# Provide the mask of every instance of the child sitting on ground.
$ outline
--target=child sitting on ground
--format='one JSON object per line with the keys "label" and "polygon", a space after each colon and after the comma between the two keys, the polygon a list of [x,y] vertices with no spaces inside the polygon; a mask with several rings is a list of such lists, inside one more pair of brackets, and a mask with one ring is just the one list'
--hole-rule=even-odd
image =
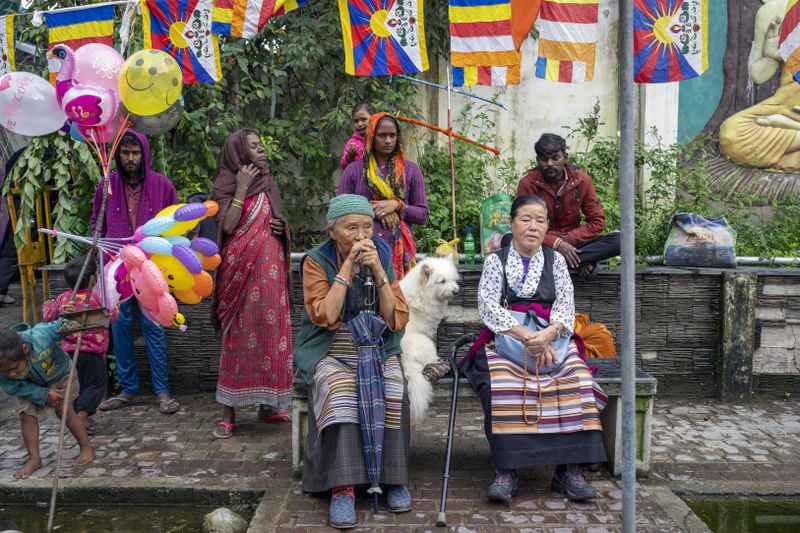
{"label": "child sitting on ground", "polygon": [[[80,391],[72,406],[84,424],[88,435],[94,435],[96,430],[90,417],[96,413],[97,408],[106,392],[108,380],[106,369],[105,358],[109,343],[109,333],[107,327],[83,332],[80,349],[76,361],[76,368]],[[95,262],[91,259],[74,301],[74,308],[77,312],[87,308],[102,308],[101,298],[97,291],[92,292],[90,302],[86,302],[91,276],[96,270]],[[57,320],[59,315],[65,312],[73,291],[68,289],[53,300],[46,301],[43,305],[43,320],[48,322]],[[78,256],[66,265],[63,275],[69,287],[75,287],[86,256]],[[61,340],[61,348],[72,358],[76,346],[77,336],[73,334]]]}
{"label": "child sitting on ground", "polygon": [[[41,323],[32,328],[27,324],[19,324],[9,329],[0,329],[0,386],[8,394],[17,397],[23,440],[28,453],[28,459],[14,475],[15,479],[24,479],[43,466],[39,449],[39,418],[54,412],[60,417],[62,412],[61,405],[65,394],[71,363],[69,357],[58,344],[61,339],[60,328],[61,320]],[[72,407],[68,404],[66,424],[80,446],[80,451],[75,461],[75,465],[85,465],[92,461],[95,455],[84,426]],[[77,380],[73,378],[69,399],[74,398],[77,391]],[[63,311],[74,312],[74,305],[66,305]]]}

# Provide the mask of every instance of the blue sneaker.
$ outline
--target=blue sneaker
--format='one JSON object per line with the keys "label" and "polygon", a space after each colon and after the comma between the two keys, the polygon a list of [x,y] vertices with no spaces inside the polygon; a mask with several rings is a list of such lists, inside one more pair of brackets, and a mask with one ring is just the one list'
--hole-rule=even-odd
{"label": "blue sneaker", "polygon": [[352,492],[341,491],[333,494],[330,505],[329,514],[329,525],[335,528],[342,529],[355,528],[357,519],[355,508],[355,498]]}
{"label": "blue sneaker", "polygon": [[412,498],[409,490],[406,485],[389,485],[387,488],[387,507],[389,512],[396,513],[401,513],[411,510],[412,506]]}

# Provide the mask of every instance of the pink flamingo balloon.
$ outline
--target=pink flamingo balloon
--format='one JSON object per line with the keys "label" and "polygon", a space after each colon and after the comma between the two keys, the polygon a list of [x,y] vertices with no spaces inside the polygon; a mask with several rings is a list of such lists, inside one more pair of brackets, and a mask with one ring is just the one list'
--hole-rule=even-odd
{"label": "pink flamingo balloon", "polygon": [[72,79],[75,68],[75,58],[72,49],[63,44],[58,44],[51,49],[49,55],[62,61],[56,80],[56,94],[58,101],[67,117],[77,124],[84,126],[100,126],[110,121],[117,113],[119,106],[119,98],[117,92],[112,89],[107,89],[79,84]]}

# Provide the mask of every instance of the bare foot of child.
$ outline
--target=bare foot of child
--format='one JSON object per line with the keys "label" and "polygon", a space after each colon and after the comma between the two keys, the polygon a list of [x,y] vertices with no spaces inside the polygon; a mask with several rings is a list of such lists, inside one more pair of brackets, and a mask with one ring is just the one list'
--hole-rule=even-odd
{"label": "bare foot of child", "polygon": [[40,457],[35,459],[30,459],[23,465],[21,469],[17,471],[14,475],[14,479],[26,479],[34,472],[42,467],[42,463]]}
{"label": "bare foot of child", "polygon": [[90,463],[95,457],[95,453],[92,447],[88,447],[84,448],[81,448],[79,455],[75,458],[74,465],[79,466],[85,465]]}

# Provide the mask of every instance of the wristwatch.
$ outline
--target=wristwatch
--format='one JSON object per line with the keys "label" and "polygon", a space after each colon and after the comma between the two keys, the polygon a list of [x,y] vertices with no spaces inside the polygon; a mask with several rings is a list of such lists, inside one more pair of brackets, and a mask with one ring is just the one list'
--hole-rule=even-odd
{"label": "wristwatch", "polygon": [[377,288],[379,289],[383,287],[388,281],[387,275],[385,274],[384,274],[381,279],[379,284],[376,284]]}

